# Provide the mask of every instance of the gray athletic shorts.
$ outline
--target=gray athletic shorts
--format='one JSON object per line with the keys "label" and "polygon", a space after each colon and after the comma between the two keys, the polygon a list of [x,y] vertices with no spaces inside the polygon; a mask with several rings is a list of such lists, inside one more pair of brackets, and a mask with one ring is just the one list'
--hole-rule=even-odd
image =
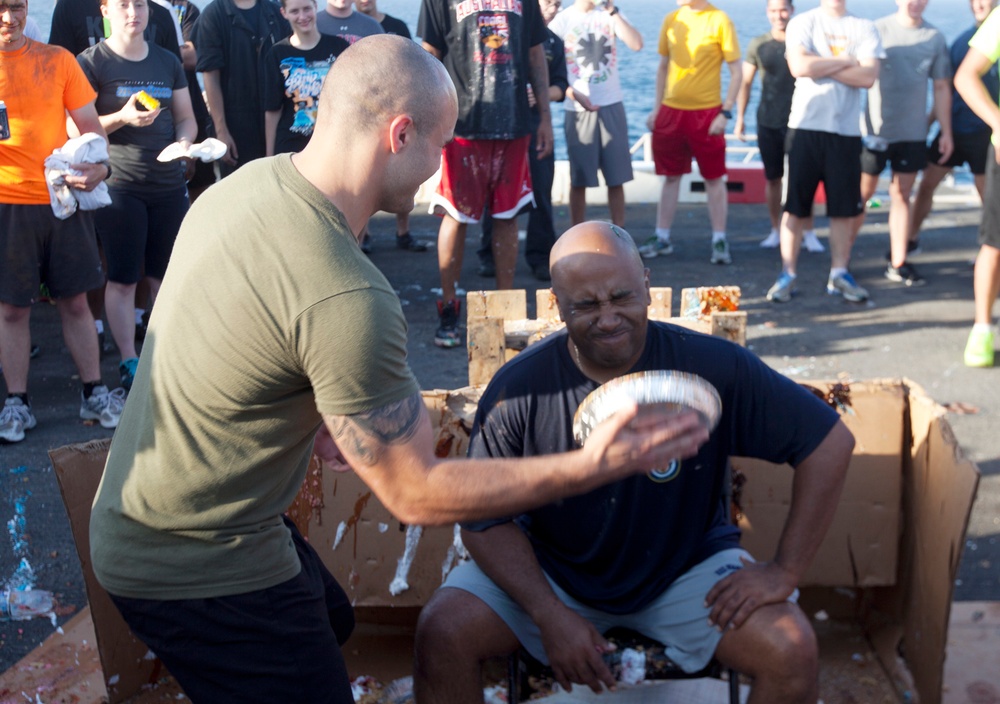
{"label": "gray athletic shorts", "polygon": [[984,202],[981,223],[979,233],[979,243],[1000,249],[1000,166],[996,163],[994,146],[990,144],[987,151],[986,169],[986,179],[984,193]]}
{"label": "gray athletic shorts", "polygon": [[598,168],[603,174],[607,186],[619,186],[633,179],[633,174],[625,109],[622,102],[602,107],[595,111],[565,111],[565,134],[570,165],[571,185],[575,187],[595,187],[599,185]]}
{"label": "gray athletic shorts", "polygon": [[[753,560],[747,551],[737,547],[717,553],[680,576],[660,597],[639,611],[625,615],[611,614],[586,606],[573,598],[545,575],[559,599],[577,613],[591,622],[599,632],[604,633],[616,626],[626,627],[664,644],[667,656],[687,672],[700,671],[712,659],[722,634],[708,623],[709,609],[704,606],[705,596],[715,583],[743,566],[739,558],[743,556]],[[538,627],[520,606],[478,568],[474,561],[460,563],[449,575],[442,586],[467,591],[480,599],[498,615],[513,632],[525,649],[542,663],[548,664]],[[798,596],[797,590],[788,600],[795,602]]]}

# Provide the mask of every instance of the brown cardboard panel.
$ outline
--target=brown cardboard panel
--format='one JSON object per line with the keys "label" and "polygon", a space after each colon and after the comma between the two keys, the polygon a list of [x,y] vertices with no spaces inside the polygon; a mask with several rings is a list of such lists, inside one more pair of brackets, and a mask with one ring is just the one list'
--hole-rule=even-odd
{"label": "brown cardboard panel", "polygon": [[944,677],[943,704],[976,704],[980,702],[1000,702],[1000,670],[997,666],[1000,649],[1000,602],[962,602],[953,604],[951,612]]}
{"label": "brown cardboard panel", "polygon": [[924,704],[938,704],[942,687],[946,643],[954,582],[964,546],[964,539],[979,480],[978,467],[963,456],[945,416],[945,411],[925,396],[918,388],[909,395],[913,428],[928,428],[926,439],[913,448],[912,476],[907,477],[904,499],[905,518],[908,529],[904,534],[907,559],[905,567],[906,592],[903,648]]}
{"label": "brown cardboard panel", "polygon": [[[890,585],[896,583],[903,473],[901,451],[907,403],[903,386],[877,383],[851,384],[847,400],[851,404],[841,411],[841,419],[855,436],[856,447],[834,521],[810,568],[803,577],[802,586],[818,585],[863,586]],[[787,465],[779,466],[750,458],[732,458],[733,467],[747,478],[741,494],[743,545],[759,559],[771,559],[787,516],[792,494],[793,470]],[[826,394],[831,384],[811,381],[809,386]]]}
{"label": "brown cardboard panel", "polygon": [[89,522],[93,500],[102,475],[110,440],[102,440],[55,449],[49,453],[60,487],[83,571],[90,610],[93,618],[109,703],[114,704],[138,693],[144,685],[152,685],[166,673],[159,659],[148,657],[149,649],[133,635],[105,590],[97,581],[91,565],[89,539]]}

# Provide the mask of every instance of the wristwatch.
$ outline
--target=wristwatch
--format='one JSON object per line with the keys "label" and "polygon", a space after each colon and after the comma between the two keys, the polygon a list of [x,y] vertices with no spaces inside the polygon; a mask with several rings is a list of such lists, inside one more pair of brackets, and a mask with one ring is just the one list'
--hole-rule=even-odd
{"label": "wristwatch", "polygon": [[727,120],[732,119],[732,112],[729,110],[722,109],[719,114],[723,115]]}
{"label": "wristwatch", "polygon": [[111,164],[109,160],[103,160],[105,161],[95,162],[106,167],[107,173],[104,180],[109,180],[113,172]]}

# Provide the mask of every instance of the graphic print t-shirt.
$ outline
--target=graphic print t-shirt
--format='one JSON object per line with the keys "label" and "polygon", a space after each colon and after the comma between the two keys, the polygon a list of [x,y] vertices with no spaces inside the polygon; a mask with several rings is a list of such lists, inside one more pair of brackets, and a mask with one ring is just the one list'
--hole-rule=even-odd
{"label": "graphic print t-shirt", "polygon": [[[581,11],[573,5],[558,14],[549,25],[549,29],[562,39],[564,43],[568,73],[574,92],[588,96],[591,103],[596,106],[608,106],[621,102],[623,98],[618,69],[616,33],[616,19],[605,10]],[[584,110],[576,100],[566,101],[566,109],[578,111]]]}
{"label": "graphic print t-shirt", "polygon": [[273,47],[264,63],[264,110],[282,110],[275,139],[275,154],[301,151],[311,136],[316,120],[319,95],[330,67],[334,61],[349,45],[344,39],[334,36],[322,35],[318,44],[311,49],[303,50],[292,46],[289,39],[282,40]]}
{"label": "graphic print t-shirt", "polygon": [[144,191],[154,190],[164,187],[179,187],[184,185],[184,167],[182,161],[160,162],[155,159],[163,149],[175,141],[174,117],[172,111],[173,90],[187,90],[188,84],[180,61],[166,50],[150,43],[147,57],[140,61],[126,60],[115,53],[103,41],[76,57],[91,84],[98,93],[96,108],[99,116],[118,112],[133,94],[144,91],[160,102],[161,111],[152,124],[142,127],[126,125],[109,134],[109,153],[114,172],[108,184]]}
{"label": "graphic print t-shirt", "polygon": [[459,113],[455,134],[466,139],[513,139],[530,134],[527,88],[529,73],[529,49],[546,41],[546,29],[536,0],[423,0],[417,34],[428,44],[441,53],[443,62],[456,87],[459,98]]}

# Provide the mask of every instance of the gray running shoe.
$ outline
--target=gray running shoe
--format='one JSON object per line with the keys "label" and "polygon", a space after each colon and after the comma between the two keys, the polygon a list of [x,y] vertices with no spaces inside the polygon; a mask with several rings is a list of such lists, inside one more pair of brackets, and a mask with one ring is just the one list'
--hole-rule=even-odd
{"label": "gray running shoe", "polygon": [[20,442],[24,439],[26,430],[33,429],[37,424],[29,406],[24,403],[19,397],[13,396],[6,399],[3,407],[0,411],[0,439],[10,443]]}
{"label": "gray running shoe", "polygon": [[110,392],[106,385],[96,386],[89,398],[82,398],[79,417],[84,420],[97,420],[103,428],[113,429],[117,427],[124,407],[126,396],[125,390],[119,387]]}
{"label": "gray running shoe", "polygon": [[642,258],[649,259],[662,255],[666,256],[672,254],[674,250],[670,240],[663,240],[654,234],[644,242],[638,249]]}
{"label": "gray running shoe", "polygon": [[712,252],[710,262],[714,264],[728,265],[732,263],[728,242],[725,238],[712,242]]}
{"label": "gray running shoe", "polygon": [[766,298],[769,301],[782,303],[790,301],[793,293],[796,277],[783,271],[777,279],[773,286],[768,290]]}
{"label": "gray running shoe", "polygon": [[827,293],[830,295],[842,295],[845,300],[853,302],[861,302],[866,301],[869,297],[868,291],[859,285],[857,283],[849,272],[829,278],[827,285]]}

